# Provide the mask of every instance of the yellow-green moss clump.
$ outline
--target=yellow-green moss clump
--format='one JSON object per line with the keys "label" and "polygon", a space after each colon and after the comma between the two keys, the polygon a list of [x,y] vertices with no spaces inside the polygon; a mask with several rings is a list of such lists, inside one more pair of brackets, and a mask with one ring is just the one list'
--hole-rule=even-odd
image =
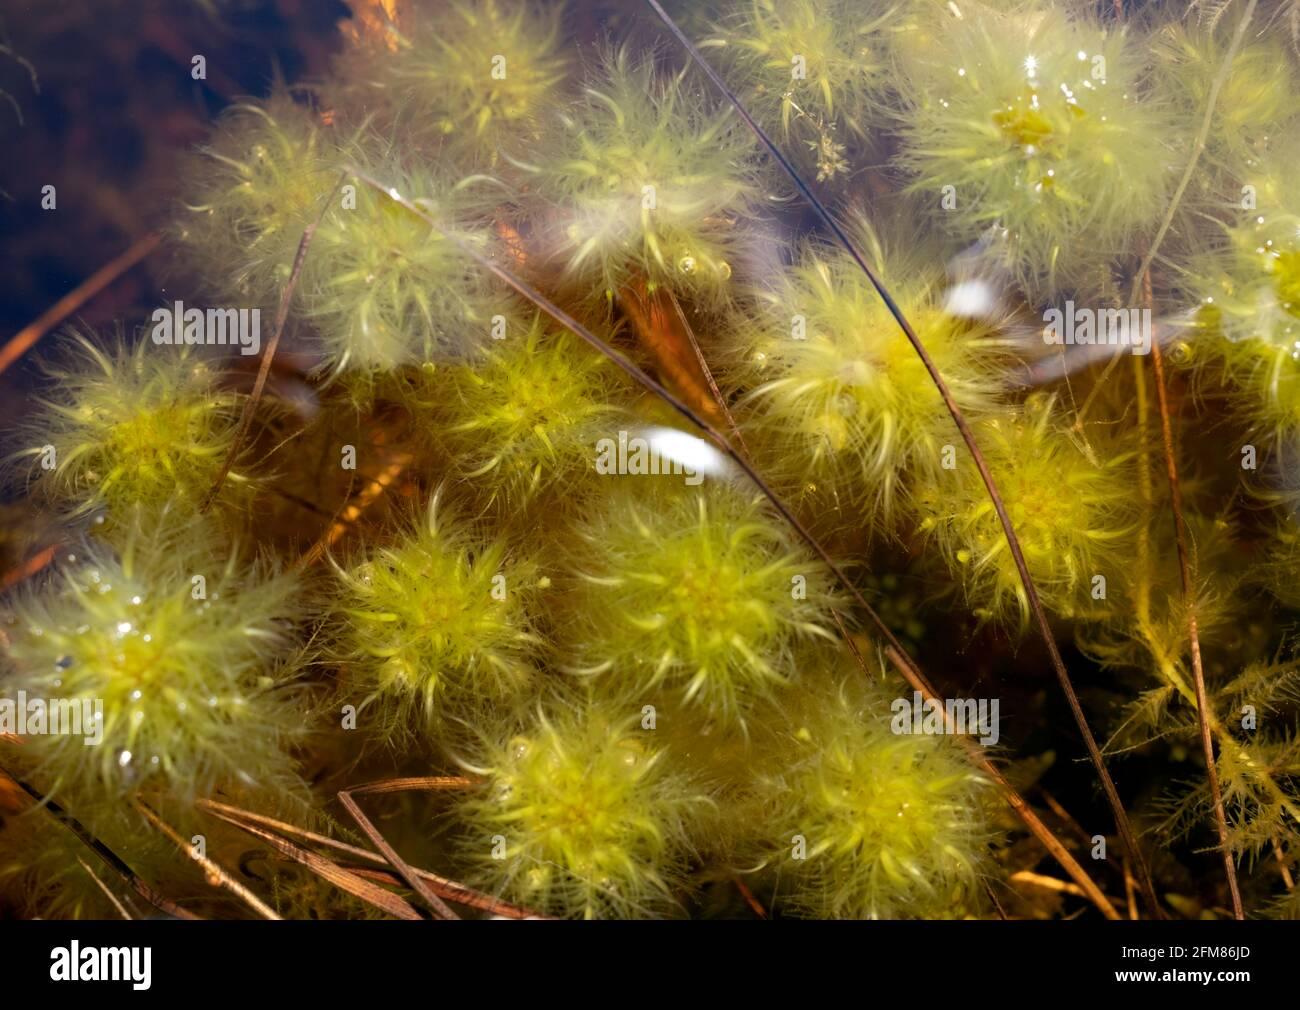
{"label": "yellow-green moss clump", "polygon": [[539,711],[531,728],[488,733],[467,766],[484,780],[453,803],[464,829],[459,848],[477,885],[544,914],[578,918],[649,917],[672,911],[692,854],[692,825],[709,804],[650,733],[639,727],[640,714],[613,706],[582,703]]}
{"label": "yellow-green moss clump", "polygon": [[[975,436],[999,488],[1042,603],[1049,610],[1066,617],[1086,617],[1090,611],[1107,611],[1104,601],[1112,582],[1122,585],[1133,557],[1138,516],[1133,454],[1103,432],[1090,432],[1090,451],[1072,437],[1051,398],[1035,397],[1024,407],[976,425]],[[922,530],[930,537],[965,590],[967,600],[979,617],[1026,627],[1031,609],[1001,525],[973,459],[962,446],[951,470],[942,469],[918,491],[916,508]]]}
{"label": "yellow-green moss clump", "polygon": [[500,340],[484,333],[471,360],[443,368],[425,369],[411,377],[404,392],[422,436],[450,462],[450,476],[475,500],[504,514],[515,513],[542,498],[577,495],[584,476],[594,473],[597,441],[615,437],[629,423],[630,383],[612,363],[567,331],[556,330],[544,316],[512,313],[501,316],[496,327]]}
{"label": "yellow-green moss clump", "polygon": [[792,655],[799,641],[833,638],[831,607],[837,602],[830,574],[795,542],[787,527],[764,508],[760,500],[732,486],[709,481],[696,490],[657,487],[674,477],[618,477],[621,486],[600,504],[578,531],[586,550],[574,560],[576,579],[567,668],[594,679],[594,689],[637,705],[654,702],[660,690],[725,722],[742,724],[755,702],[798,676]]}
{"label": "yellow-green moss clump", "polygon": [[628,282],[643,280],[652,286],[662,285],[697,302],[717,304],[732,296],[731,279],[740,254],[738,218],[747,215],[756,193],[753,181],[755,144],[741,121],[689,76],[687,67],[673,74],[659,67],[652,55],[621,48],[605,54],[570,110],[557,113],[558,128],[547,130],[527,159],[529,198],[522,204],[531,216],[536,243],[558,268],[561,283],[574,298],[591,307],[606,305]]}
{"label": "yellow-green moss clump", "polygon": [[1300,433],[1300,161],[1300,143],[1279,143],[1245,175],[1240,204],[1224,224],[1212,248],[1191,260],[1188,288],[1200,296],[1191,321],[1195,357],[1213,377],[1226,381],[1231,408],[1269,441]]}
{"label": "yellow-green moss clump", "polygon": [[488,333],[494,314],[508,310],[509,300],[489,284],[482,271],[457,243],[485,250],[491,210],[503,196],[501,184],[483,175],[456,177],[441,167],[406,170],[398,159],[387,158],[360,167],[418,207],[435,225],[397,200],[351,176],[336,193],[315,234],[303,271],[300,294],[302,315],[314,322],[326,362],[336,371],[352,370],[365,374],[428,361],[444,361],[464,355],[479,335]]}
{"label": "yellow-green moss clump", "polygon": [[68,549],[47,581],[25,585],[6,602],[0,624],[6,644],[0,663],[0,688],[6,696],[65,701],[79,710],[82,732],[57,734],[30,729],[21,746],[22,758],[47,782],[116,797],[147,786],[184,798],[207,794],[224,780],[237,782],[270,796],[285,795],[301,787],[288,747],[304,733],[307,707],[301,689],[295,687],[293,624],[303,617],[297,580],[259,565],[244,565],[229,544],[219,544],[210,531],[166,509],[160,513],[134,512],[116,553],[94,542]]}
{"label": "yellow-green moss clump", "polygon": [[1004,239],[1007,261],[1033,298],[1072,289],[1110,261],[1159,220],[1173,185],[1181,137],[1160,105],[1145,94],[1142,85],[1147,63],[1140,40],[1127,28],[1108,28],[1092,15],[1031,2],[991,9],[977,2],[961,3],[962,17],[939,7],[899,41],[902,145],[898,161],[911,176],[910,188],[931,208],[936,225],[969,241],[990,233]]}
{"label": "yellow-green moss clump", "polygon": [[769,727],[778,738],[752,784],[751,838],[740,854],[740,865],[760,865],[762,876],[773,880],[776,910],[814,918],[948,918],[977,913],[983,902],[978,882],[988,870],[988,849],[994,837],[989,812],[997,795],[950,736],[897,734],[891,728],[890,699],[881,687],[868,688],[856,678],[839,686],[811,683],[800,698],[792,698],[788,724]]}
{"label": "yellow-green moss clump", "polygon": [[746,0],[711,25],[711,36],[699,43],[707,58],[716,62],[747,108],[769,132],[775,134],[799,165],[811,168],[818,181],[845,181],[853,174],[850,147],[860,148],[883,119],[882,106],[889,97],[888,28],[899,12],[897,5],[869,12],[851,0]]}
{"label": "yellow-green moss clump", "polygon": [[508,167],[502,156],[526,154],[529,144],[537,140],[544,115],[566,98],[564,87],[570,64],[561,31],[562,3],[499,2],[495,0],[414,0],[394,7],[394,16],[365,32],[339,58],[333,75],[322,88],[325,103],[342,123],[367,123],[384,136],[401,139],[403,148],[468,168],[478,164],[496,170]]}
{"label": "yellow-green moss clump", "polygon": [[280,88],[264,101],[235,104],[223,114],[209,143],[190,162],[184,177],[183,206],[172,232],[179,264],[214,296],[273,313],[291,273],[295,253],[305,228],[320,212],[341,167],[334,136],[315,111]]}
{"label": "yellow-green moss clump", "polygon": [[[68,353],[45,367],[48,395],[37,400],[37,411],[21,424],[16,440],[22,446],[13,459],[26,464],[28,484],[36,495],[66,517],[81,518],[105,509],[111,526],[137,506],[155,510],[172,501],[174,511],[194,510],[213,487],[233,444],[243,397],[220,387],[220,366],[186,346],[154,345],[146,334],[131,345],[120,338],[105,349],[86,336],[74,335],[63,341]],[[236,502],[249,487],[252,477],[242,463],[232,469],[223,485],[223,504]]]}
{"label": "yellow-green moss clump", "polygon": [[[342,691],[359,709],[361,723],[379,737],[399,744],[422,724],[442,730],[451,719],[480,716],[492,706],[507,706],[531,686],[535,676],[534,655],[542,642],[535,630],[540,594],[548,582],[529,561],[516,557],[502,537],[482,537],[475,528],[438,515],[438,495],[433,496],[423,521],[414,522],[395,539],[345,566],[336,565],[337,584],[328,603],[333,651],[344,669]],[[365,710],[375,704],[376,716]]]}
{"label": "yellow-green moss clump", "polygon": [[[456,243],[486,249],[493,209],[510,194],[498,180],[476,172],[459,172],[450,161],[417,162],[361,122],[348,131],[325,122],[317,111],[277,90],[266,102],[238,105],[225,115],[213,143],[196,162],[186,188],[188,213],[174,233],[178,260],[213,295],[241,308],[258,308],[272,320],[290,279],[298,248],[308,227],[316,226],[291,306],[295,315],[312,323],[326,369],[370,374],[402,365],[458,356],[508,303]],[[359,168],[420,209],[435,224],[347,172],[348,168]]]}
{"label": "yellow-green moss clump", "polygon": [[[829,512],[829,502],[846,506],[840,520],[871,530],[895,521],[915,477],[932,477],[943,464],[944,447],[960,443],[959,434],[934,383],[911,344],[866,277],[846,252],[809,245],[792,268],[760,294],[759,310],[748,321],[740,320],[726,339],[739,362],[727,379],[747,391],[736,411],[744,435],[766,474],[785,492],[815,503],[814,522]],[[1004,358],[997,348],[997,320],[968,320],[952,315],[944,308],[941,277],[930,264],[891,271],[893,293],[965,413],[973,417],[994,408],[1003,380],[997,368]],[[887,258],[870,228],[858,227],[859,244],[880,267]]]}

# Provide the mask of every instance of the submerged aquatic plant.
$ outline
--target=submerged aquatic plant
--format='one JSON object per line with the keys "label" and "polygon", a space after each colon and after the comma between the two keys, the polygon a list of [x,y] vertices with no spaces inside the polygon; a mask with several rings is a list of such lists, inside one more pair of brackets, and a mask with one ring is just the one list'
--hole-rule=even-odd
{"label": "submerged aquatic plant", "polygon": [[503,153],[511,151],[526,155],[527,145],[538,138],[543,117],[561,95],[570,62],[561,44],[560,19],[564,4],[509,3],[498,0],[456,0],[450,3],[411,2],[403,5],[343,53],[323,95],[338,119],[356,123],[366,121],[387,136],[401,139],[403,147],[469,167],[477,163],[499,171]]}
{"label": "submerged aquatic plant", "polygon": [[[984,915],[987,890],[1009,917],[1073,916],[1083,895],[1104,915],[1134,877],[1151,913],[1218,914],[1244,894],[1243,914],[1276,907],[1297,848],[1296,682],[1288,631],[1297,531],[1288,454],[1300,416],[1295,386],[1296,52],[1269,29],[1284,5],[1236,1],[1180,19],[1170,5],[994,0],[882,3],[728,0],[688,16],[699,50],[655,46],[636,5],[376,0],[355,6],[344,50],[323,81],[234,106],[184,177],[173,247],[200,290],[228,305],[289,313],[247,400],[252,361],[222,362],[189,348],[78,342],[14,445],[30,477],[4,545],[0,691],[103,701],[103,751],[43,733],[15,744],[0,723],[0,764],[49,794],[187,908],[230,911],[131,832],[140,793],[184,833],[215,794],[252,812],[304,794],[303,778],[349,795],[437,790],[437,838],[410,799],[361,827],[412,862],[345,870],[320,852],[297,871],[250,872],[240,847],[228,866],[273,908],[291,916],[416,915],[397,876],[488,915],[927,917]],[[1053,818],[1033,816],[1040,793],[1018,797],[975,743],[895,725],[895,704],[920,690],[1002,695],[1007,717],[1008,781],[1050,776],[1055,739],[1036,649],[1017,649],[1036,594],[1050,614],[1039,626],[1077,723],[1121,712],[1105,759],[1140,749],[1144,779],[1111,800],[1125,857],[1077,860],[1049,827],[1092,792],[1053,776]],[[1125,290],[1151,312],[1158,357],[1111,357],[1094,345],[1035,360],[1023,323],[1064,300],[1118,312]],[[38,913],[91,914],[76,847],[41,842],[48,817],[23,817],[13,833],[0,824],[0,871]],[[703,54],[784,154],[769,160],[727,93],[691,64]],[[808,215],[773,169],[788,163],[827,204]],[[671,408],[706,430],[655,433],[656,469],[629,442],[680,420]],[[936,672],[975,615],[967,669]],[[320,830],[266,820],[300,845],[333,849]],[[1185,357],[1202,366],[1191,396],[1174,370]],[[1074,884],[1042,886],[1048,851]],[[1201,748],[1195,783],[1165,790]],[[1006,798],[1038,842],[994,810]],[[1125,804],[1154,827],[1133,840]],[[1167,848],[1149,887],[1146,849]],[[1062,661],[1052,626],[1079,643]],[[1246,461],[1258,448],[1271,496]],[[1002,504],[1029,575],[1013,559]],[[958,588],[966,607],[935,606]]]}
{"label": "submerged aquatic plant", "polygon": [[[464,353],[470,332],[485,328],[506,299],[490,287],[454,243],[467,242],[483,248],[493,208],[508,194],[500,181],[479,173],[456,174],[443,165],[424,165],[396,155],[361,124],[350,135],[322,123],[318,114],[280,91],[264,103],[242,104],[227,114],[217,140],[196,165],[187,216],[175,235],[182,262],[201,272],[213,293],[271,314],[289,281],[298,246],[308,226],[314,227],[310,256],[305,260],[294,310],[314,325],[327,368],[365,373]],[[436,229],[394,200],[346,176],[352,166],[385,176],[392,187],[439,223]]]}
{"label": "submerged aquatic plant", "polygon": [[547,493],[574,494],[576,478],[593,471],[598,439],[616,436],[621,424],[626,424],[628,387],[620,372],[572,335],[555,329],[542,315],[512,312],[498,316],[475,343],[476,353],[467,361],[443,368],[426,369],[408,380],[403,394],[423,435],[450,461],[452,475],[479,500],[502,511],[521,509]]}
{"label": "submerged aquatic plant", "polygon": [[718,61],[752,113],[779,136],[801,163],[812,167],[818,181],[838,181],[852,173],[848,147],[868,141],[873,127],[883,123],[889,78],[888,29],[898,12],[896,5],[866,12],[848,0],[837,0],[831,4],[799,0],[748,0],[711,25],[714,34],[700,46]]}
{"label": "submerged aquatic plant", "polygon": [[311,108],[295,101],[286,89],[278,89],[264,102],[246,102],[230,107],[217,124],[212,139],[187,166],[184,207],[173,229],[173,242],[181,264],[216,296],[273,311],[289,278],[296,248],[305,228],[321,209],[340,168],[334,137]]}
{"label": "submerged aquatic plant", "polygon": [[1163,26],[1153,44],[1161,93],[1182,108],[1188,123],[1204,111],[1216,78],[1223,75],[1209,139],[1215,160],[1231,166],[1249,163],[1271,137],[1280,137],[1297,125],[1300,103],[1295,70],[1284,42],[1275,33],[1249,37],[1228,63],[1230,46],[1228,26],[1177,22]]}
{"label": "submerged aquatic plant", "polygon": [[1157,221],[1174,183],[1170,165],[1176,138],[1170,133],[1168,113],[1141,88],[1146,62],[1136,38],[1126,28],[1108,29],[1091,16],[1037,3],[1012,4],[1004,11],[963,3],[963,17],[937,13],[938,25],[924,25],[899,42],[904,71],[898,80],[905,103],[899,130],[904,141],[897,160],[909,174],[911,191],[923,199],[938,226],[969,241],[991,233],[1005,238],[1007,260],[1033,299],[1073,288],[1097,265],[1105,267]]}
{"label": "submerged aquatic plant", "polygon": [[585,304],[603,305],[632,280],[642,278],[653,288],[661,285],[685,297],[714,305],[730,297],[733,268],[742,252],[740,220],[753,212],[755,144],[735,115],[717,105],[683,69],[672,73],[661,68],[651,53],[639,54],[626,46],[604,52],[573,107],[557,113],[558,128],[546,131],[523,165],[533,176],[527,183],[534,196],[526,202],[538,243],[559,266],[561,280]]}
{"label": "submerged aquatic plant", "polygon": [[502,194],[500,184],[485,176],[450,177],[436,170],[399,171],[390,161],[378,169],[392,187],[440,223],[436,229],[388,195],[354,183],[336,197],[313,236],[312,255],[303,270],[302,313],[315,323],[327,363],[336,371],[354,370],[364,374],[430,361],[462,357],[506,303],[456,247],[461,241],[484,246],[490,211]]}
{"label": "submerged aquatic plant", "polygon": [[527,561],[516,559],[502,538],[481,539],[472,528],[439,515],[439,494],[434,494],[421,521],[414,522],[397,539],[344,567],[336,564],[337,586],[328,605],[335,641],[332,648],[347,672],[342,688],[347,697],[363,693],[356,707],[362,712],[375,703],[378,713],[374,736],[399,743],[421,723],[442,730],[452,720],[512,701],[529,689],[535,676],[532,653],[542,642],[535,630],[539,592],[549,582]]}
{"label": "submerged aquatic plant", "polygon": [[0,663],[0,690],[7,696],[66,700],[84,716],[81,735],[29,727],[20,758],[52,785],[119,798],[146,785],[183,799],[203,795],[226,780],[274,796],[301,788],[289,747],[304,733],[305,698],[293,685],[297,649],[292,629],[303,616],[296,579],[262,564],[244,562],[207,527],[168,508],[158,512],[134,509],[115,551],[93,540],[66,551],[56,571],[40,585],[25,586],[5,602],[2,620],[5,648]]}
{"label": "submerged aquatic plant", "polygon": [[633,479],[623,478],[624,486],[605,499],[578,532],[588,554],[576,567],[578,599],[574,601],[572,669],[595,679],[592,689],[639,704],[653,700],[662,690],[724,722],[742,724],[754,703],[797,676],[792,653],[798,641],[831,638],[831,609],[837,599],[828,574],[755,499],[726,484],[708,483],[699,489],[649,495],[633,492]]}
{"label": "submerged aquatic plant", "polygon": [[1272,440],[1285,439],[1300,431],[1300,303],[1300,173],[1296,160],[1300,145],[1280,142],[1244,176],[1241,201],[1224,224],[1213,248],[1193,259],[1189,269],[1192,289],[1200,296],[1191,327],[1200,361],[1229,382],[1234,409]]}
{"label": "submerged aquatic plant", "polygon": [[[768,474],[819,502],[842,501],[850,506],[841,518],[868,529],[895,521],[915,476],[934,476],[959,436],[926,369],[872,287],[846,252],[810,245],[789,271],[759,293],[760,305],[752,320],[740,321],[729,335],[742,362],[728,375],[731,382],[749,389],[736,412],[747,442],[753,445]],[[977,415],[995,408],[1003,383],[996,339],[1003,320],[971,320],[952,314],[944,303],[941,280],[928,266],[902,272],[894,293],[965,412]],[[888,260],[880,243],[867,227],[856,232],[878,266]]]}
{"label": "submerged aquatic plant", "polygon": [[[1136,530],[1137,506],[1130,493],[1134,485],[1134,462],[1131,452],[1107,439],[1094,439],[1091,454],[1068,433],[1051,397],[1028,401],[1023,409],[983,421],[978,430],[981,445],[997,478],[1007,509],[1018,532],[1025,559],[1045,607],[1064,616],[1082,618],[1100,609],[1110,580],[1122,583]],[[917,490],[917,510],[921,528],[935,542],[978,616],[1026,628],[1030,617],[1029,601],[974,462],[962,454],[951,469],[940,469]]]}
{"label": "submerged aquatic plant", "polygon": [[545,914],[585,918],[644,916],[672,909],[674,890],[682,885],[692,849],[692,825],[708,802],[687,777],[673,768],[672,756],[639,726],[640,710],[595,703],[577,703],[539,712],[534,727],[521,733],[509,728],[485,737],[479,751],[464,763],[484,781],[457,801],[454,809],[465,825],[459,848],[475,879],[489,892],[504,894]]}
{"label": "submerged aquatic plant", "polygon": [[757,775],[752,785],[755,824],[754,838],[740,856],[754,858],[775,881],[777,908],[817,918],[950,918],[977,912],[982,902],[978,881],[988,871],[987,852],[994,835],[989,811],[994,792],[950,737],[900,734],[891,727],[890,702],[885,692],[860,684],[814,680],[793,707],[787,724],[770,727],[780,738],[771,752],[781,757]]}
{"label": "submerged aquatic plant", "polygon": [[[221,367],[216,360],[205,358],[188,346],[155,346],[144,336],[130,344],[120,336],[113,345],[101,349],[88,334],[74,334],[65,341],[68,353],[45,367],[51,397],[38,401],[38,410],[23,423],[14,440],[23,446],[13,459],[28,463],[28,484],[38,496],[67,518],[82,518],[105,509],[112,525],[124,519],[137,506],[155,510],[174,499],[173,511],[196,508],[213,483],[233,445],[242,397],[220,387]],[[251,481],[250,474],[240,465],[229,474],[222,490],[227,502]]]}

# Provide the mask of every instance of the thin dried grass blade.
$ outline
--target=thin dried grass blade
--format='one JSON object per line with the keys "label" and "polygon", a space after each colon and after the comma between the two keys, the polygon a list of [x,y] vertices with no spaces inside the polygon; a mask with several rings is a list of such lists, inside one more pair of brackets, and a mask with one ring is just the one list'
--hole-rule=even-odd
{"label": "thin dried grass blade", "polygon": [[279,921],[281,917],[243,885],[229,875],[219,863],[195,851],[194,847],[188,842],[143,801],[137,798],[132,803],[142,815],[180,849],[203,868],[206,879],[213,884],[229,890],[248,905],[254,912],[266,919]]}
{"label": "thin dried grass blade", "polygon": [[[509,903],[476,890],[461,883],[414,866],[413,871],[429,883],[436,893],[448,900],[508,918],[521,919],[542,919],[549,918],[529,909]],[[295,837],[378,864],[387,862],[381,855],[276,819],[210,800],[199,800],[198,805],[212,811],[223,811],[231,816],[274,828],[282,834]],[[404,884],[401,878],[390,870],[368,870],[352,867],[351,872],[370,879],[378,879],[398,885]],[[409,780],[388,780],[393,782],[426,780],[413,779]],[[456,778],[444,781],[461,781]]]}
{"label": "thin dried grass blade", "polygon": [[111,890],[83,858],[78,857],[78,863],[91,878],[113,905],[115,909],[124,920],[131,921],[137,918],[128,911],[124,904]]}
{"label": "thin dried grass blade", "polygon": [[413,906],[398,896],[352,873],[318,854],[302,848],[265,829],[216,810],[209,810],[213,815],[264,841],[279,852],[292,859],[341,889],[399,919],[422,921],[423,917]]}
{"label": "thin dried grass blade", "polygon": [[425,901],[439,918],[455,920],[460,918],[401,857],[366,816],[352,797],[350,790],[341,790],[338,794],[340,801],[371,840],[406,881]]}

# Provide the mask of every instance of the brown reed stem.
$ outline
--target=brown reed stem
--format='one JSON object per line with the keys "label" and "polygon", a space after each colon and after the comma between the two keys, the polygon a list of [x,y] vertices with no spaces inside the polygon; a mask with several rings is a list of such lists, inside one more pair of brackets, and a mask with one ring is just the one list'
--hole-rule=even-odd
{"label": "brown reed stem", "polygon": [[0,349],[0,374],[4,371],[33,346],[49,331],[58,325],[143,259],[157,247],[161,236],[156,233],[149,233],[138,240],[125,251],[98,270],[69,293],[58,300],[35,320],[21,330]]}
{"label": "brown reed stem", "polygon": [[127,865],[114,851],[92,834],[72,815],[53,800],[46,797],[31,786],[0,768],[0,772],[18,786],[104,861],[131,889],[164,914],[177,919],[196,920],[200,917],[178,906],[157,892]]}
{"label": "brown reed stem", "polygon": [[[1187,610],[1188,636],[1200,734],[1213,807],[1215,825],[1235,919],[1244,920],[1244,914],[1234,859],[1229,844],[1229,836],[1216,762],[1198,631],[1195,594],[1187,541],[1187,532],[1171,422],[1162,353],[1157,342],[1153,341],[1151,351],[1166,467],[1170,489],[1183,601]],[[1149,273],[1145,291],[1150,299]]]}

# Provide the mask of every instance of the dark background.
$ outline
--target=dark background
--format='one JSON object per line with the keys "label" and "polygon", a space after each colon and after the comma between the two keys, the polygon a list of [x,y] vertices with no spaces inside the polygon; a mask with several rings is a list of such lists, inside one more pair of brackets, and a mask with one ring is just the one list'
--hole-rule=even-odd
{"label": "dark background", "polygon": [[[331,51],[338,43],[337,23],[352,14],[342,0],[0,0],[0,345],[64,295],[170,217],[175,206],[177,157],[205,138],[211,121],[226,105],[245,96],[266,94],[277,75],[291,83],[307,83],[326,72]],[[164,295],[156,251],[74,314],[70,321],[96,328],[139,325]],[[34,372],[31,352],[0,376],[0,431],[20,412]],[[196,53],[207,58],[207,80],[193,80],[190,61]],[[41,190],[46,184],[57,187],[57,210],[41,208]]]}

